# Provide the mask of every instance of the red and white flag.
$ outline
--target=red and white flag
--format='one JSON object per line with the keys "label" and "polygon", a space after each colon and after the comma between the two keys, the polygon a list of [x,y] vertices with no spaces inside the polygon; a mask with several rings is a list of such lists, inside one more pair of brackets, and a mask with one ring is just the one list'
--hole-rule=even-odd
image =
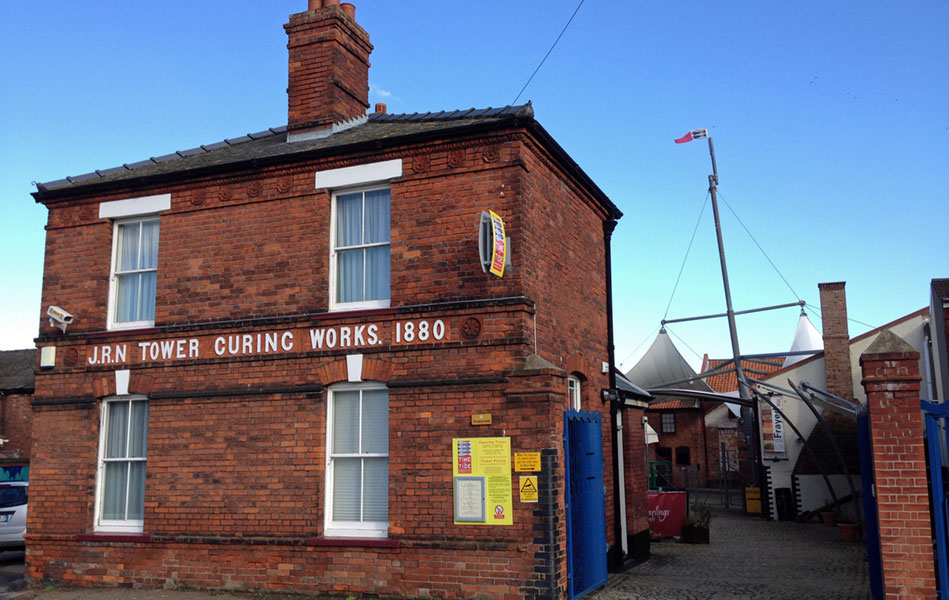
{"label": "red and white flag", "polygon": [[703,139],[708,137],[707,129],[703,128],[701,129],[692,130],[682,137],[675,140],[675,143],[685,143],[694,140],[699,139]]}

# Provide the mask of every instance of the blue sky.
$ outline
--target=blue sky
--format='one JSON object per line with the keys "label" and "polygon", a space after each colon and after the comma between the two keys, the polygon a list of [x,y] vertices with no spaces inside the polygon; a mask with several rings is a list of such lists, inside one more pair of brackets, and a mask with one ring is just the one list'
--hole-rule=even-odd
{"label": "blue sky", "polygon": [[[722,223],[735,308],[740,310],[797,300],[743,228],[747,228],[800,297],[818,307],[817,283],[846,280],[853,336],[926,306],[930,279],[949,276],[949,237],[946,232],[949,179],[949,3],[934,0],[897,5],[887,2],[616,2],[585,0],[575,20],[519,101],[533,100],[536,118],[624,212],[613,245],[617,359],[626,371],[649,345],[666,311],[685,252],[706,196],[710,164],[704,140],[676,146],[672,141],[692,128],[707,127],[714,138],[720,178]],[[38,324],[46,210],[31,199],[32,181],[49,181],[234,137],[286,123],[286,38],[282,27],[290,13],[306,10],[306,0],[166,2],[0,2],[0,241],[3,295],[0,299],[0,349],[30,347]],[[356,18],[373,39],[370,102],[386,102],[393,113],[508,105],[514,99],[577,6],[577,1],[391,2],[356,1]],[[667,316],[672,318],[722,312],[724,302],[710,207],[706,209]],[[778,352],[789,347],[799,313],[793,308],[738,319],[743,352]],[[699,354],[730,356],[727,325],[720,320],[670,326],[683,355],[697,366]]]}

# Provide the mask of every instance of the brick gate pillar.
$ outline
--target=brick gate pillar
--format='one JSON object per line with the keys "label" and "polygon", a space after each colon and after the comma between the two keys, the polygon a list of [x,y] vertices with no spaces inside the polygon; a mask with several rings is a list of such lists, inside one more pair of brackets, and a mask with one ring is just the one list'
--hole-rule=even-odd
{"label": "brick gate pillar", "polygon": [[920,392],[919,353],[906,342],[889,331],[883,331],[859,359],[863,375],[862,384],[866,392],[872,443],[885,595],[886,599],[909,598],[936,599],[936,590],[925,455],[923,419],[920,406]]}

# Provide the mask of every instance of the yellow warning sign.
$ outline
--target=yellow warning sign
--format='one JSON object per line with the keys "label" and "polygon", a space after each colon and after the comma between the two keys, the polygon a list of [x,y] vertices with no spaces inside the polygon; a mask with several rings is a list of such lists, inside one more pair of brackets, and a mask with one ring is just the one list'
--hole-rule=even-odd
{"label": "yellow warning sign", "polygon": [[520,476],[520,501],[528,503],[538,503],[538,497],[537,476],[532,475],[530,476]]}

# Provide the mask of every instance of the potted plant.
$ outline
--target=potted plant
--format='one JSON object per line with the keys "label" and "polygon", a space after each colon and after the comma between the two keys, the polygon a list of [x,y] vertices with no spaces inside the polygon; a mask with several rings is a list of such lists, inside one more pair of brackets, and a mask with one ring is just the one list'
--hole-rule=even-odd
{"label": "potted plant", "polygon": [[828,508],[832,504],[829,499],[825,498],[824,509],[819,512],[822,522],[827,526],[833,526],[837,523],[838,509],[835,505],[832,509]]}
{"label": "potted plant", "polygon": [[858,529],[856,524],[843,519],[837,523],[838,530],[841,540],[845,542],[854,542],[857,538]]}
{"label": "potted plant", "polygon": [[710,542],[709,531],[709,526],[714,514],[710,505],[703,502],[696,502],[691,505],[690,512],[685,521],[683,528],[683,542],[695,544],[707,544]]}

